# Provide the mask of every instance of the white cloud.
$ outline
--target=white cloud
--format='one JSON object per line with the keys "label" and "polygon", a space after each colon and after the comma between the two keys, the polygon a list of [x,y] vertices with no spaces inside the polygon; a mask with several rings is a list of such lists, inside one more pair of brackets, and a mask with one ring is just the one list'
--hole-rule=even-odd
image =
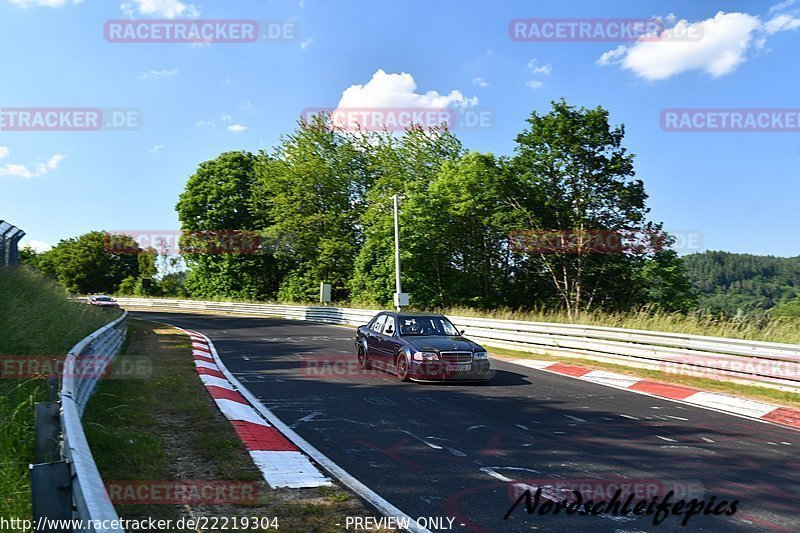
{"label": "white cloud", "polygon": [[770,35],[783,31],[793,31],[800,28],[800,18],[786,14],[782,14],[776,16],[764,24],[764,30]]}
{"label": "white cloud", "polygon": [[223,122],[228,122],[232,120],[232,116],[226,113],[222,112],[220,114],[220,120]]}
{"label": "white cloud", "polygon": [[798,0],[786,0],[774,5],[769,8],[769,12],[770,14],[775,12],[782,11],[796,4]]}
{"label": "white cloud", "polygon": [[550,64],[545,65],[541,65],[541,66],[537,64],[537,59],[535,58],[528,63],[528,67],[533,74],[537,74],[548,75],[551,73],[552,69]]}
{"label": "white cloud", "polygon": [[29,240],[22,244],[19,248],[26,248],[31,249],[38,253],[42,253],[48,251],[52,249],[51,245],[45,242],[36,240]]}
{"label": "white cloud", "polygon": [[196,127],[209,127],[214,128],[217,126],[216,125],[215,121],[211,120],[201,120],[196,123]]}
{"label": "white cloud", "polygon": [[[67,156],[60,154],[55,154],[46,162],[37,162],[32,170],[23,164],[8,163],[0,167],[0,176],[15,176],[27,179],[31,179],[35,177],[39,177],[56,170],[60,162]],[[6,151],[6,156],[9,154]]]}
{"label": "white cloud", "polygon": [[2,159],[6,157],[10,154],[10,150],[5,146],[0,146],[0,159]]}
{"label": "white cloud", "polygon": [[161,70],[150,70],[143,73],[139,75],[138,79],[143,80],[157,79],[175,76],[179,73],[177,69],[163,69]]}
{"label": "white cloud", "polygon": [[197,18],[200,14],[200,10],[193,4],[188,4],[178,0],[131,0],[120,5],[121,9],[126,16],[133,17],[136,15],[141,15],[171,19],[179,17]]}
{"label": "white cloud", "polygon": [[[685,19],[677,21],[673,27],[664,30],[659,36],[644,38],[629,46],[623,45],[602,54],[596,63],[600,65],[616,64],[649,81],[662,80],[687,71],[698,70],[717,78],[735,71],[747,58],[748,51],[752,48],[760,50],[766,46],[766,36],[779,32],[800,29],[800,19],[791,15],[781,14],[764,23],[756,16],[745,13],[727,13],[719,11],[714,17],[697,22],[689,22]],[[782,7],[787,7],[795,2],[784,2]]]}
{"label": "white cloud", "polygon": [[59,8],[69,3],[75,5],[80,3],[84,0],[8,0],[14,5],[25,8],[36,7],[44,7]]}
{"label": "white cloud", "polygon": [[601,65],[605,65],[614,64],[620,61],[623,56],[627,53],[628,49],[625,45],[621,45],[616,48],[612,50],[605,52],[601,56],[596,62]]}
{"label": "white cloud", "polygon": [[157,144],[159,145],[155,145],[151,148],[148,151],[152,153],[157,153],[164,150],[166,146],[162,144]]}
{"label": "white cloud", "polygon": [[476,77],[472,79],[472,84],[476,85],[482,88],[484,88],[490,85],[487,81],[480,77]]}
{"label": "white cloud", "polygon": [[229,126],[228,125],[227,130],[234,133],[241,133],[248,129],[247,128],[247,127],[243,125],[239,124],[233,124]]}
{"label": "white cloud", "polygon": [[525,85],[533,89],[539,89],[543,87],[544,86],[543,82],[542,82],[538,80],[532,80],[525,83],[527,84]]}
{"label": "white cloud", "polygon": [[454,90],[445,95],[435,91],[429,91],[425,93],[416,93],[417,85],[412,75],[407,73],[393,74],[388,74],[380,68],[367,83],[362,85],[353,85],[343,91],[337,108],[436,108],[440,109],[450,107],[461,109],[477,105],[478,97],[467,98],[459,90]]}
{"label": "white cloud", "polygon": [[304,40],[300,43],[300,45],[301,49],[305,50],[307,48],[314,42],[314,38],[308,38]]}

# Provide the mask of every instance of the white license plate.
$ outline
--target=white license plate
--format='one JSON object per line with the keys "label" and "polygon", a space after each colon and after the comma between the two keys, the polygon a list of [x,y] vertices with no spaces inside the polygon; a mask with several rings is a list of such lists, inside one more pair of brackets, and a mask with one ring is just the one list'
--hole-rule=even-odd
{"label": "white license plate", "polygon": [[471,365],[469,364],[460,364],[458,365],[447,365],[447,371],[470,371],[471,369]]}

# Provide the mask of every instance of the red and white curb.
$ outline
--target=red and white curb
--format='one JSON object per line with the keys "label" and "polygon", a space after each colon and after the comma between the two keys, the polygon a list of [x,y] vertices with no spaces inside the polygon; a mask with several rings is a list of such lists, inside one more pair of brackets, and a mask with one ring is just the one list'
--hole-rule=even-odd
{"label": "red and white curb", "polygon": [[523,359],[504,359],[505,361],[530,368],[558,374],[634,392],[668,399],[726,413],[800,429],[800,410],[762,402],[716,393],[708,392],[673,384],[659,382],[601,370],[593,370],[579,366],[547,361]]}
{"label": "red and white curb", "polygon": [[291,442],[279,431],[259,414],[224,374],[218,363],[216,352],[210,339],[199,333],[188,330],[183,330],[191,339],[194,362],[200,378],[222,413],[232,424],[246,447],[253,460],[271,487],[306,488],[332,485],[331,481]]}

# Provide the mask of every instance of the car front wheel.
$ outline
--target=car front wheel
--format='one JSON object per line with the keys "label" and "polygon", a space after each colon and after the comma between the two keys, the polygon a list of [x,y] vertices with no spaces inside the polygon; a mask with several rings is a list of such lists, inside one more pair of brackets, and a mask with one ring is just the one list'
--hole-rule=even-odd
{"label": "car front wheel", "polygon": [[402,382],[409,381],[410,377],[409,372],[409,364],[405,354],[401,352],[397,356],[395,366],[397,378]]}

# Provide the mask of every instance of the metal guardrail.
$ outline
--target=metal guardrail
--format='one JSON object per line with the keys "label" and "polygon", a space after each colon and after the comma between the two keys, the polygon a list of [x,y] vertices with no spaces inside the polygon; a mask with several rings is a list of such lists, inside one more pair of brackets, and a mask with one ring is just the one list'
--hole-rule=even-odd
{"label": "metal guardrail", "polygon": [[[475,340],[490,346],[589,359],[691,376],[727,380],[800,392],[800,345],[765,342],[706,336],[571,324],[547,323],[451,316],[451,320]],[[344,308],[163,299],[118,298],[120,305],[129,309],[199,312],[218,312],[258,316],[271,316],[336,324],[360,325],[369,321],[378,310]]]}
{"label": "metal guardrail", "polygon": [[0,220],[0,268],[15,265],[19,263],[18,247],[18,243],[25,234],[25,232],[18,228],[3,220]]}
{"label": "metal guardrail", "polygon": [[[81,521],[85,525],[84,529],[67,528],[62,531],[78,531],[90,533],[124,533],[123,529],[111,527],[97,528],[93,524],[105,524],[112,526],[119,520],[95,463],[82,426],[81,418],[87,403],[99,379],[106,374],[108,367],[119,352],[127,331],[126,312],[120,317],[83,339],[69,351],[64,362],[58,416],[39,416],[40,411],[37,407],[37,442],[46,448],[60,436],[57,454],[37,451],[37,457],[44,457],[50,461],[32,465],[32,488],[34,520],[48,519]],[[56,401],[43,404],[42,413],[53,413],[59,405]]]}

